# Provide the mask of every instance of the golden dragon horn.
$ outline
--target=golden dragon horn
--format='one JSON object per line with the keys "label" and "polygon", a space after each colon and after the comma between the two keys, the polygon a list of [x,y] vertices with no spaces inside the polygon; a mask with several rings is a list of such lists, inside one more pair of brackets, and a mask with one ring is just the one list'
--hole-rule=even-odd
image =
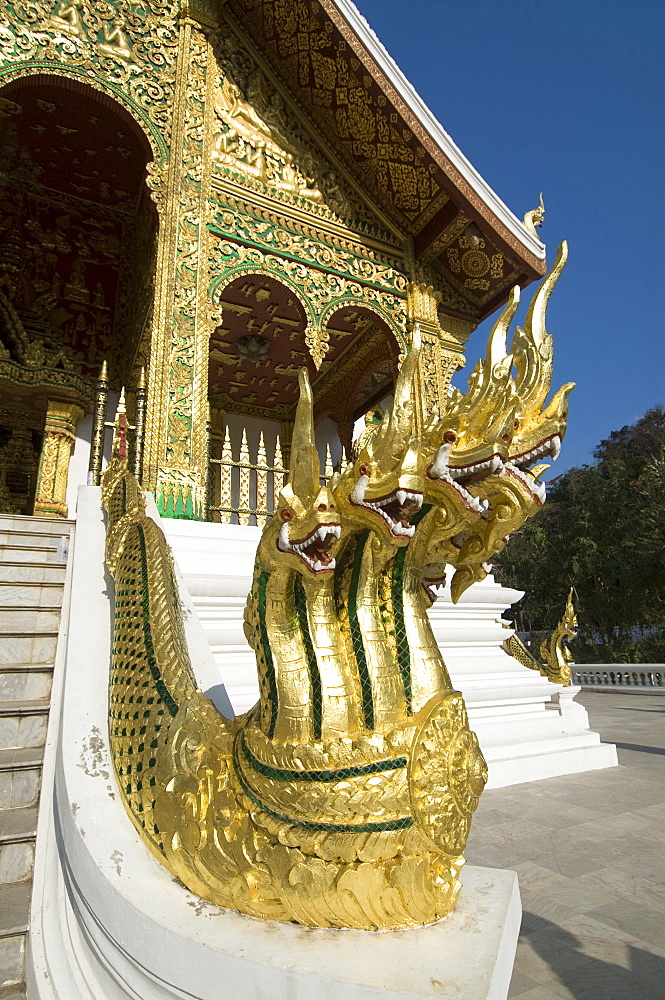
{"label": "golden dragon horn", "polygon": [[558,248],[557,255],[553,268],[543,281],[532,301],[526,317],[524,328],[518,327],[513,341],[512,350],[517,371],[516,388],[520,401],[523,417],[540,413],[550,389],[552,373],[552,337],[547,333],[545,320],[547,305],[552,292],[567,262],[568,252],[567,242],[563,241]]}
{"label": "golden dragon horn", "polygon": [[464,398],[470,409],[469,426],[477,424],[479,419],[484,424],[487,420],[486,404],[492,401],[492,411],[496,413],[509,407],[513,398],[513,385],[510,377],[513,361],[512,355],[507,353],[507,337],[509,328],[520,302],[520,286],[513,286],[507,303],[490,333],[485,360],[479,363],[477,378],[474,385],[470,384],[470,390]]}
{"label": "golden dragon horn", "polygon": [[490,371],[499,363],[511,361],[512,357],[507,352],[507,336],[510,325],[520,303],[520,285],[515,285],[511,290],[508,301],[489,335],[486,363]]}
{"label": "golden dragon horn", "polygon": [[374,456],[390,456],[396,458],[406,452],[413,433],[414,383],[417,371],[421,345],[420,331],[416,325],[412,335],[412,341],[400,368],[395,384],[393,404],[380,425],[371,444],[371,449]]}
{"label": "golden dragon horn", "polygon": [[289,470],[289,484],[295,495],[304,503],[316,496],[319,491],[320,463],[315,441],[313,418],[313,399],[307,369],[303,367],[298,373],[300,396],[296,411],[292,437]]}

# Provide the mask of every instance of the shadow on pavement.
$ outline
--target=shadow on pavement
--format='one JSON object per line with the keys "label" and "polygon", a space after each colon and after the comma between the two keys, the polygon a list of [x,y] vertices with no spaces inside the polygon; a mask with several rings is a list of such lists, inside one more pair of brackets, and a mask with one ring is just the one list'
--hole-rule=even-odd
{"label": "shadow on pavement", "polygon": [[[539,928],[537,932],[522,939],[548,964],[557,980],[567,989],[574,1000],[662,1000],[665,995],[665,958],[629,944],[616,943],[617,951],[625,949],[628,959],[628,967],[594,958],[585,951],[585,945],[573,933],[558,925],[525,911],[524,918],[535,918]],[[548,983],[543,983],[543,989],[547,989]]]}

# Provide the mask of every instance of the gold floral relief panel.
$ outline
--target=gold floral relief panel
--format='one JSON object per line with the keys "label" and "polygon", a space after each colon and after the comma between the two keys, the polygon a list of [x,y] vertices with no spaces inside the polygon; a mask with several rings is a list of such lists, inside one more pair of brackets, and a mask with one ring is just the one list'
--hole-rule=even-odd
{"label": "gold floral relief panel", "polygon": [[177,3],[173,0],[110,0],[7,0],[0,9],[0,84],[17,76],[44,73],[77,79],[105,92],[122,103],[142,125],[159,159],[165,159],[170,134],[178,40]]}

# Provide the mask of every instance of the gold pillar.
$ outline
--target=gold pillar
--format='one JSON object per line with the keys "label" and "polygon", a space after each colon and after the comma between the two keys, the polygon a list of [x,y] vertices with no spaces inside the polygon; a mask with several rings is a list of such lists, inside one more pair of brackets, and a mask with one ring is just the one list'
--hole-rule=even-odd
{"label": "gold pillar", "polygon": [[66,518],[68,514],[66,494],[70,457],[75,436],[76,425],[83,415],[83,411],[78,405],[57,401],[49,401],[37,483],[34,511],[35,516],[59,517]]}
{"label": "gold pillar", "polygon": [[153,323],[148,378],[146,429],[142,476],[143,485],[154,491],[159,512],[166,517],[203,519],[206,503],[208,391],[208,344],[211,331],[205,267],[209,235],[205,225],[212,167],[214,95],[218,72],[209,29],[187,12],[203,17],[198,5],[189,3],[181,9],[169,165],[163,170]]}
{"label": "gold pillar", "polygon": [[473,322],[449,316],[438,309],[440,295],[432,286],[425,283],[412,283],[407,286],[407,327],[411,338],[417,326],[421,336],[421,350],[417,386],[416,425],[419,431],[434,415],[442,416],[447,408],[451,379],[456,370],[464,367],[464,357],[463,346],[475,326]]}
{"label": "gold pillar", "polygon": [[[224,438],[226,411],[222,408],[211,405],[209,412],[209,458],[218,460],[222,458]],[[218,507],[221,503],[221,470],[218,464],[211,464],[208,471],[209,483],[208,487],[209,507]],[[209,515],[209,520],[216,522],[221,522],[221,516],[219,511],[212,511]]]}

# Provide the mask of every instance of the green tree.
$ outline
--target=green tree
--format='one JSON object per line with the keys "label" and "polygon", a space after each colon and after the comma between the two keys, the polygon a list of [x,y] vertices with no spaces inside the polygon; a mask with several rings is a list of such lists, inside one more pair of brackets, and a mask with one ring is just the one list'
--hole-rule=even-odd
{"label": "green tree", "polygon": [[596,464],[571,469],[549,488],[547,504],[514,535],[496,561],[496,576],[501,582],[527,591],[512,613],[520,631],[550,631],[561,617],[569,587],[575,587],[580,634],[573,648],[578,662],[661,662],[665,660],[665,518],[662,511],[665,492],[665,408],[657,407],[648,411],[638,422],[613,433],[595,449]]}

